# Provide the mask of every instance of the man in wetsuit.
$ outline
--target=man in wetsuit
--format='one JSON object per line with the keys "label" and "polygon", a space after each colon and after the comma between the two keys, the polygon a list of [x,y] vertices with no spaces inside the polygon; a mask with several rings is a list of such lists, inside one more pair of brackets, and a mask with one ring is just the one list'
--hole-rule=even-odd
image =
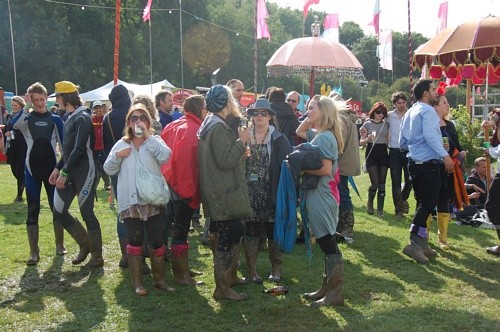
{"label": "man in wetsuit", "polygon": [[[94,132],[89,110],[83,106],[78,93],[79,87],[68,81],[62,81],[55,84],[56,102],[70,115],[64,125],[64,138],[62,146],[62,156],[51,174],[49,181],[57,187],[54,199],[54,214],[79,245],[80,251],[77,257],[71,262],[76,265],[82,263],[90,252],[92,257],[85,266],[91,268],[103,266],[104,262],[102,255],[102,236],[99,222],[94,213],[95,179],[95,166],[92,148],[95,142]],[[69,214],[68,210],[76,195],[78,195],[78,202],[81,215],[87,227],[87,231],[79,221]]]}
{"label": "man in wetsuit", "polygon": [[[40,197],[42,184],[44,185],[50,207],[53,211],[54,186],[49,183],[49,176],[56,163],[56,145],[62,141],[63,123],[61,118],[48,112],[46,107],[47,95],[47,90],[41,83],[37,82],[28,87],[27,93],[33,104],[33,111],[30,113],[27,107],[22,110],[13,118],[11,123],[13,128],[22,132],[27,144],[27,149],[25,165],[25,181],[28,211],[26,224],[30,250],[30,256],[26,262],[27,265],[36,265],[39,260],[39,249],[38,245],[39,233],[38,223],[40,210]],[[53,221],[56,246],[56,254],[63,255],[67,252],[63,242],[64,230],[61,224],[54,217]]]}

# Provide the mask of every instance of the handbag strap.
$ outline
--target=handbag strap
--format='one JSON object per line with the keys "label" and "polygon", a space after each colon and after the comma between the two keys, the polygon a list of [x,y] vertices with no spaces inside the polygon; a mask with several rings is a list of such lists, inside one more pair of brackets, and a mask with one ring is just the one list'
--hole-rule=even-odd
{"label": "handbag strap", "polygon": [[365,159],[365,164],[370,155],[377,140],[380,135],[381,130],[382,130],[386,123],[385,121],[384,121],[375,138],[374,143],[373,141],[372,146],[368,154]]}
{"label": "handbag strap", "polygon": [[109,115],[107,116],[108,124],[113,140],[113,144],[117,143],[116,142],[116,140],[112,129],[110,116]]}

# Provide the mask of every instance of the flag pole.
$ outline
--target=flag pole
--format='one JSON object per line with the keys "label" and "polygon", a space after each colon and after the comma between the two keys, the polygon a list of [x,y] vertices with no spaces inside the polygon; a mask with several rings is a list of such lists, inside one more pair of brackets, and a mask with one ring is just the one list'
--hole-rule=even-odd
{"label": "flag pole", "polygon": [[408,47],[409,67],[409,77],[410,97],[409,101],[413,100],[413,76],[412,57],[413,59],[412,52],[412,44],[411,23],[411,0],[408,0]]}
{"label": "flag pole", "polygon": [[181,66],[181,88],[182,94],[181,92],[182,99],[184,95],[184,66],[183,61],[184,63],[183,56],[183,44],[182,25],[183,27],[182,18],[182,0],[179,0],[179,20],[180,24],[179,25],[180,42],[180,46]]}
{"label": "flag pole", "polygon": [[15,94],[18,95],[17,75],[16,65],[15,54],[14,39],[12,23],[11,8],[10,4],[10,0],[7,1],[8,5],[9,18],[11,37],[12,54],[13,62],[14,79],[15,85]]}
{"label": "flag pole", "polygon": [[149,44],[150,62],[150,96],[153,97],[152,84],[153,86],[153,69],[152,50],[152,34],[151,19],[149,19]]}
{"label": "flag pole", "polygon": [[257,27],[257,22],[258,4],[258,0],[255,0],[254,13],[254,49],[253,60],[254,64],[253,77],[253,85],[254,95],[255,101],[257,98],[257,91],[258,77],[257,73],[258,65],[258,48]]}
{"label": "flag pole", "polygon": [[114,52],[114,56],[113,77],[113,81],[115,86],[117,85],[118,81],[119,56],[120,36],[120,32],[121,10],[121,0],[116,0],[115,13],[115,29]]}

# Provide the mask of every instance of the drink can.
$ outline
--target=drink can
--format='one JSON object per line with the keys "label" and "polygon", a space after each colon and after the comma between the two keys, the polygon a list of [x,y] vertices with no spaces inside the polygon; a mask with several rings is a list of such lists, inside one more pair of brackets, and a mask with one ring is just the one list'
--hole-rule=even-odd
{"label": "drink can", "polygon": [[141,127],[136,124],[135,127],[135,131],[134,129],[135,136],[140,137],[142,137],[144,133],[143,134],[143,130],[142,127]]}

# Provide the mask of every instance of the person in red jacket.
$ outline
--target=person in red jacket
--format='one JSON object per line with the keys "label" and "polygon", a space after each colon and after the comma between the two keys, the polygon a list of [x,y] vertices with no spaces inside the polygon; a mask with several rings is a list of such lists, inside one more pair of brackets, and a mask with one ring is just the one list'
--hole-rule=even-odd
{"label": "person in red jacket", "polygon": [[165,142],[172,150],[172,155],[168,162],[162,165],[162,172],[171,190],[174,197],[172,201],[174,216],[174,226],[171,245],[171,263],[175,283],[187,285],[198,285],[203,283],[193,279],[190,275],[188,260],[188,253],[189,247],[187,239],[191,219],[195,210],[200,208],[200,193],[198,164],[198,138],[196,134],[207,113],[204,97],[200,95],[195,95],[187,98],[184,103],[184,116],[168,124],[163,130],[161,136]]}
{"label": "person in red jacket", "polygon": [[105,112],[103,111],[106,109],[103,105],[101,101],[95,101],[92,105],[92,113],[91,118],[93,126],[95,137],[95,143],[93,149],[97,173],[95,182],[96,190],[98,185],[100,178],[102,178],[104,182],[104,187],[106,190],[110,190],[110,180],[109,176],[105,173],[103,169],[103,165],[105,161],[107,156],[104,151],[103,134],[103,120]]}

